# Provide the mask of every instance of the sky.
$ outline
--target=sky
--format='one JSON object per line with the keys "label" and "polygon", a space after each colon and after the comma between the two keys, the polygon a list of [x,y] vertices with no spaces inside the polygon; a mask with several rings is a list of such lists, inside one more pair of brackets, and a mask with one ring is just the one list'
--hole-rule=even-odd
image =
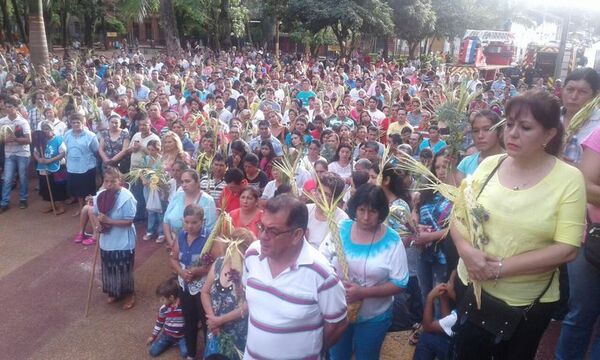
{"label": "sky", "polygon": [[600,0],[531,0],[527,2],[527,6],[531,8],[536,8],[540,10],[544,9],[544,5],[553,8],[567,8],[577,10],[595,11],[600,12]]}

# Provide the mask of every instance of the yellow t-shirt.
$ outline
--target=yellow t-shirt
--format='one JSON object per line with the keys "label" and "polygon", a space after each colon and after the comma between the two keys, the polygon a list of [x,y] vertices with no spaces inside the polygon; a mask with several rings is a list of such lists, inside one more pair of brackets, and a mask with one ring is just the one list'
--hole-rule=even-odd
{"label": "yellow t-shirt", "polygon": [[[492,177],[477,200],[489,212],[489,220],[484,223],[484,230],[490,242],[484,247],[485,253],[504,258],[547,247],[557,242],[579,247],[584,229],[586,197],[584,179],[579,170],[557,159],[551,172],[537,184],[529,189],[515,191],[500,184],[497,172]],[[483,289],[491,295],[501,299],[513,306],[525,306],[531,304],[543,291],[553,273],[553,271],[538,274],[517,276],[499,279],[495,286],[493,281],[483,282]],[[473,176],[476,183],[483,184],[498,162],[502,154],[484,159]],[[541,302],[551,302],[559,300],[559,283],[557,274],[546,294],[542,297]],[[460,260],[458,266],[458,273],[463,283],[467,283],[468,276],[464,262]]]}
{"label": "yellow t-shirt", "polygon": [[402,125],[400,124],[396,121],[392,122],[394,123],[389,124],[388,131],[387,129],[387,134],[388,136],[394,134],[401,134],[401,131],[406,127],[411,128],[409,129],[413,130],[413,128],[407,121],[406,123]]}

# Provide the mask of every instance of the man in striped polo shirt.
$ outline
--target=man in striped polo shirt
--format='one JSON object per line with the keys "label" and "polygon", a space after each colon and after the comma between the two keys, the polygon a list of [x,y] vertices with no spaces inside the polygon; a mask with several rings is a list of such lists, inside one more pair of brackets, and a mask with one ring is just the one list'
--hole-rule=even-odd
{"label": "man in striped polo shirt", "polygon": [[304,238],[308,221],[308,212],[306,206],[295,197],[285,194],[271,199],[267,202],[260,226],[260,240],[253,243],[247,251],[244,264],[245,268],[243,280],[249,309],[248,335],[244,359],[321,359],[326,350],[340,338],[347,326],[345,291],[333,268],[321,253],[312,247]]}

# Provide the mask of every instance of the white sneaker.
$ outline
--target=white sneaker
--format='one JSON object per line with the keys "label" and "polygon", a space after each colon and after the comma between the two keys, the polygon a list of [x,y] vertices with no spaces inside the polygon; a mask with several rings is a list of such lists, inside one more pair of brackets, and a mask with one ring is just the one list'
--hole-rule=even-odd
{"label": "white sneaker", "polygon": [[144,241],[148,241],[153,239],[154,237],[155,236],[151,233],[147,233],[143,238]]}
{"label": "white sneaker", "polygon": [[163,243],[165,240],[165,236],[163,235],[161,235],[156,239],[156,243]]}

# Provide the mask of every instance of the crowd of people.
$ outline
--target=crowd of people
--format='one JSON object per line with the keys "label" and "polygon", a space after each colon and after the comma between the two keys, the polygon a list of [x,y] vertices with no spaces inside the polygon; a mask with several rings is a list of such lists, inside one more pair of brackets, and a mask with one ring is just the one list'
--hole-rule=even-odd
{"label": "crowd of people", "polygon": [[[135,306],[134,266],[136,243],[154,241],[168,249],[173,278],[157,279],[157,292],[162,304],[148,343],[150,356],[158,356],[176,344],[185,359],[378,359],[388,330],[411,330],[410,345],[416,346],[414,359],[534,359],[539,342],[552,319],[563,320],[556,359],[583,359],[600,357],[600,334],[593,332],[600,313],[600,272],[580,246],[600,218],[600,111],[585,106],[600,94],[600,75],[591,68],[578,68],[552,87],[497,75],[493,81],[444,73],[444,64],[341,58],[335,60],[286,55],[279,59],[253,48],[217,52],[202,48],[176,57],[165,54],[150,56],[137,51],[63,58],[51,56],[50,64],[33,69],[29,58],[6,47],[0,63],[0,153],[3,176],[0,212],[12,211],[11,191],[18,187],[18,208],[28,209],[30,179],[48,205],[43,212],[60,216],[70,209],[80,220],[73,242],[100,248],[103,290],[109,303],[118,303],[126,310]],[[480,241],[473,241],[473,230],[455,212],[458,200],[442,189],[464,190],[473,184],[476,190],[471,199],[480,211]],[[460,135],[436,113],[439,107],[461,96],[469,96]],[[426,172],[406,170],[406,162]],[[196,341],[200,329],[205,341]]]}

